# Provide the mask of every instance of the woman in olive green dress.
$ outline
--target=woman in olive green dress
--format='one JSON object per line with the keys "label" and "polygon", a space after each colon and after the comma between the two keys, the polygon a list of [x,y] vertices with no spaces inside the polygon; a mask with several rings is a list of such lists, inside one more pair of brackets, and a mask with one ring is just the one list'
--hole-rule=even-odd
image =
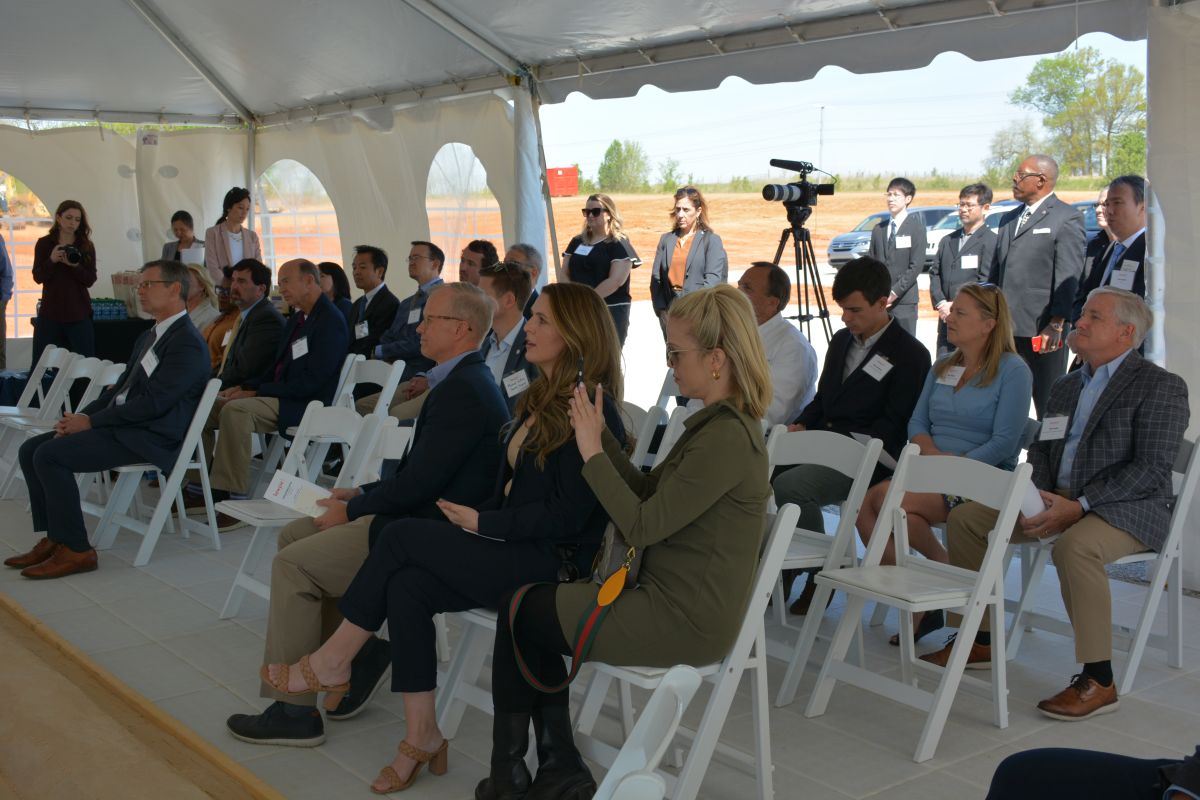
{"label": "woman in olive green dress", "polygon": [[[721,285],[683,296],[670,306],[667,321],[667,361],[684,396],[703,400],[705,406],[686,421],[685,430],[665,461],[648,475],[635,468],[611,436],[604,433],[599,394],[594,399],[578,388],[572,403],[572,420],[587,482],[627,542],[644,554],[636,587],[626,587],[612,604],[595,638],[588,659],[619,665],[665,667],[680,663],[702,665],[721,660],[733,644],[748,600],[758,559],[769,493],[768,466],[760,420],[771,400],[770,374],[751,306],[735,287]],[[511,631],[507,612],[501,612],[493,658],[492,688],[495,711],[491,773],[475,790],[478,800],[589,799],[596,786],[572,741],[566,689],[548,694],[533,688],[518,667],[514,641],[530,674],[544,686],[556,687],[567,679],[562,656],[570,653],[579,621],[595,604],[599,586],[591,581],[571,584],[537,585],[525,593]],[[536,733],[539,769],[533,781],[523,762],[531,717]]]}

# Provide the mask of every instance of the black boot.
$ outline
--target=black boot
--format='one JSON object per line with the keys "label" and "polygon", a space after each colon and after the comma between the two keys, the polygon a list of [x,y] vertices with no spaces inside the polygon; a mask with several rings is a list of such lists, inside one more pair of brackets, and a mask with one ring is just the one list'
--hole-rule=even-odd
{"label": "black boot", "polygon": [[475,800],[522,800],[530,788],[531,777],[524,760],[529,744],[528,732],[530,720],[530,713],[495,713],[493,725],[493,747],[490,764],[490,776],[478,784],[475,791]]}
{"label": "black boot", "polygon": [[538,707],[533,711],[533,717],[539,765],[537,775],[525,798],[529,800],[591,800],[596,790],[597,786],[574,743],[568,706],[564,704]]}

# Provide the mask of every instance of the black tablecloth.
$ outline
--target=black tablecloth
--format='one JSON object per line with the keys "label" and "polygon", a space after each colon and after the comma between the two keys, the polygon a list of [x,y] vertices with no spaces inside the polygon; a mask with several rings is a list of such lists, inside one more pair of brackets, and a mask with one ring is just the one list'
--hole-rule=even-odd
{"label": "black tablecloth", "polygon": [[96,356],[101,359],[108,360],[117,363],[126,363],[131,356],[135,342],[138,336],[153,325],[153,319],[130,318],[121,320],[94,320]]}

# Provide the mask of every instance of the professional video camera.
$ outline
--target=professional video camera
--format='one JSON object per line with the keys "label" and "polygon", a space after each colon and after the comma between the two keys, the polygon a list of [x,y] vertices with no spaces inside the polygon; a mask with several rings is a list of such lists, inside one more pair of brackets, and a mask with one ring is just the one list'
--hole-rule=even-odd
{"label": "professional video camera", "polygon": [[816,184],[808,182],[807,176],[815,170],[811,162],[770,159],[770,165],[800,173],[800,181],[786,184],[769,184],[763,187],[762,194],[765,200],[774,201],[806,207],[816,204],[820,195],[833,196],[835,188],[834,183]]}

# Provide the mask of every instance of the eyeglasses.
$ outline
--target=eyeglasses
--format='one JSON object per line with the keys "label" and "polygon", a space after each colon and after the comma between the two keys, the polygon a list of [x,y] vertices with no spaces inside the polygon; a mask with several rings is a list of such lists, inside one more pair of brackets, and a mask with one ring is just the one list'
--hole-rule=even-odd
{"label": "eyeglasses", "polygon": [[158,280],[143,280],[135,284],[135,290],[141,290],[155,284],[172,284],[178,281]]}
{"label": "eyeglasses", "polygon": [[1019,183],[1029,177],[1044,177],[1044,174],[1039,172],[1023,172],[1017,171],[1013,176],[1015,181]]}
{"label": "eyeglasses", "polygon": [[428,314],[424,314],[423,319],[426,320],[438,320],[436,319],[460,322],[466,322],[466,319],[451,316]]}
{"label": "eyeglasses", "polygon": [[230,289],[222,287],[215,287],[214,292],[219,296],[230,296]]}
{"label": "eyeglasses", "polygon": [[668,367],[673,368],[678,364],[678,356],[683,353],[690,352],[704,352],[703,348],[677,349],[672,349],[668,348],[666,351],[666,363]]}
{"label": "eyeglasses", "polygon": [[503,273],[512,274],[526,271],[526,267],[515,262],[505,261],[500,261],[480,269],[481,274],[499,274]]}
{"label": "eyeglasses", "polygon": [[981,204],[975,203],[967,203],[961,202],[956,206],[960,209],[965,210],[970,210],[976,208],[981,207]]}
{"label": "eyeglasses", "polygon": [[602,208],[581,208],[582,214],[586,217],[598,217],[602,215],[606,211]]}

